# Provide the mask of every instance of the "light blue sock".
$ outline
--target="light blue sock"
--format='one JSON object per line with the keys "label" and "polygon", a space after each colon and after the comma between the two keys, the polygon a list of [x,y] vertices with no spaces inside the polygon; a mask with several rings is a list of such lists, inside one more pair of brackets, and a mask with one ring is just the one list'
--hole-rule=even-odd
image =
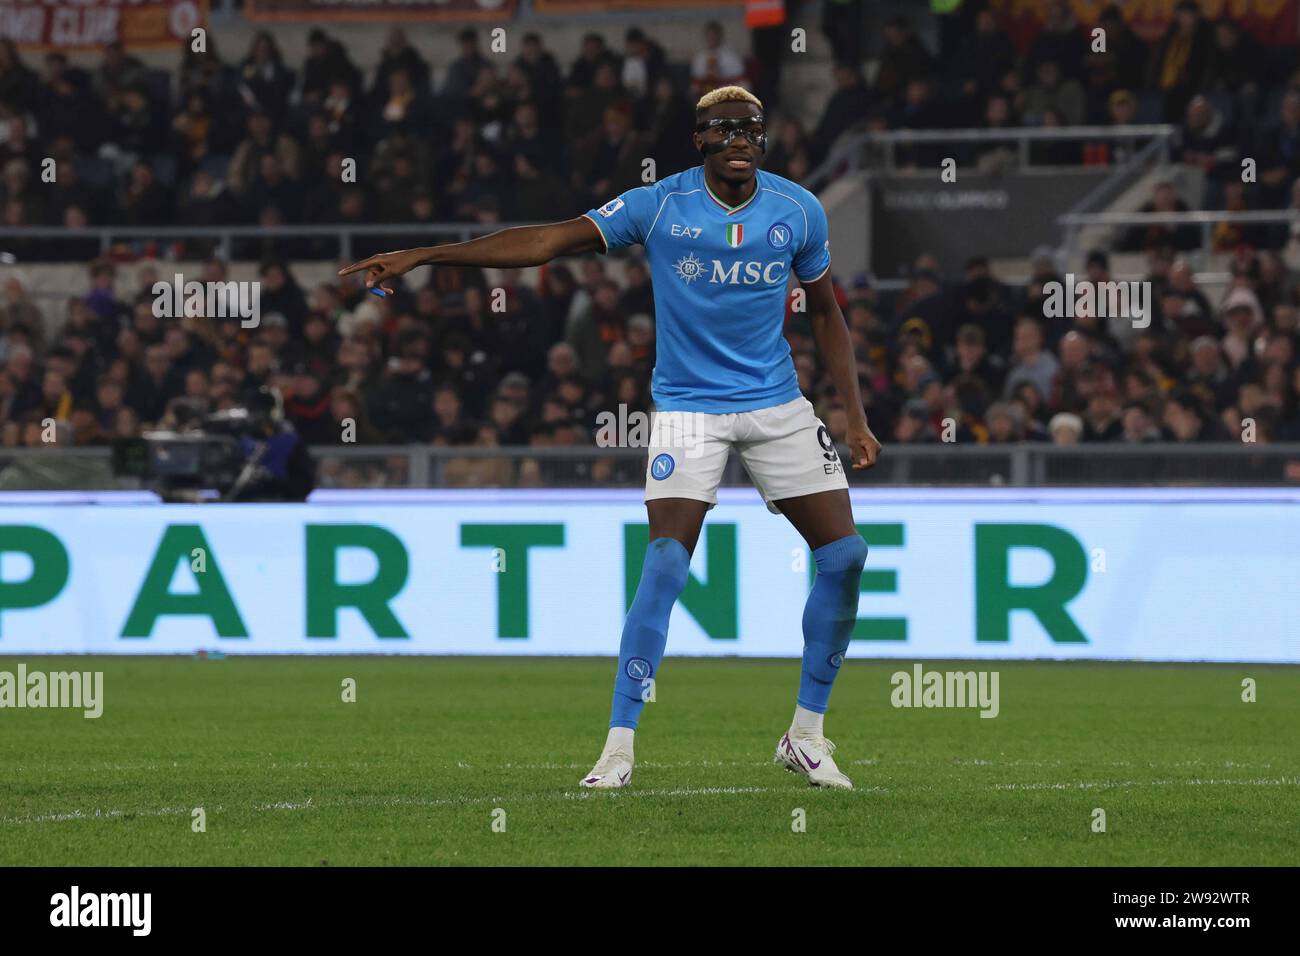
{"label": "light blue sock", "polygon": [[843,661],[857,616],[861,575],[868,552],[867,544],[860,535],[854,534],[834,541],[813,551],[817,574],[806,604],[802,620],[805,644],[797,704],[810,711],[825,713],[833,683]]}
{"label": "light blue sock", "polygon": [[670,612],[688,580],[690,555],[681,543],[671,538],[658,538],[648,543],[640,581],[623,629],[611,711],[610,727],[636,728],[643,707],[648,679],[655,679],[665,650]]}

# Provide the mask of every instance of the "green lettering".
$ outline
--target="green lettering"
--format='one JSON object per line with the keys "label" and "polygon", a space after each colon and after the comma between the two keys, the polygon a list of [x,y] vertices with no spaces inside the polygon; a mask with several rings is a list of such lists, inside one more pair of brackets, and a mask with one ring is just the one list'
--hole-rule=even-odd
{"label": "green lettering", "polygon": [[[976,641],[984,642],[1009,642],[1011,613],[1016,610],[1027,610],[1034,614],[1054,643],[1087,643],[1088,639],[1067,611],[1065,605],[1082,591],[1087,579],[1087,555],[1081,543],[1070,533],[1058,527],[1040,524],[976,524],[975,532]],[[1013,586],[1010,582],[1010,554],[1013,548],[1036,548],[1048,553],[1053,562],[1053,573],[1049,580],[1038,586]]]}
{"label": "green lettering", "polygon": [[[164,533],[121,634],[123,638],[149,638],[160,616],[206,616],[210,618],[218,636],[222,638],[245,638],[249,635],[223,577],[218,562],[198,524],[168,525]],[[176,594],[168,590],[179,561],[189,570],[191,553],[194,548],[203,548],[208,557],[207,570],[194,576],[199,592],[191,594]]]}
{"label": "green lettering", "polygon": [[[708,524],[704,529],[706,552],[706,579],[703,583],[690,573],[679,601],[712,640],[734,640],[739,638],[738,597],[737,527],[734,523]],[[649,526],[645,524],[624,524],[625,580],[625,610],[630,609],[641,575],[646,549],[649,542]]]}
{"label": "green lettering", "polygon": [[[347,607],[356,608],[376,637],[405,639],[409,636],[389,605],[406,584],[409,571],[409,557],[401,538],[380,526],[352,524],[307,524],[306,529],[306,628],[308,638],[338,638],[338,610]],[[377,563],[376,575],[368,582],[345,584],[338,581],[338,552],[345,548],[360,548],[371,551]]]}
{"label": "green lettering", "polygon": [[461,529],[461,547],[492,548],[502,550],[504,559],[494,571],[498,576],[498,639],[527,639],[529,634],[529,549],[533,547],[563,547],[565,542],[564,524],[462,524]]}
{"label": "green lettering", "polygon": [[[899,617],[861,617],[856,620],[851,636],[851,640],[890,641],[907,641],[907,619]],[[902,548],[905,542],[904,525],[900,523],[859,523],[855,525],[873,553],[878,548]],[[858,593],[891,594],[898,592],[898,575],[894,569],[866,569],[862,573]],[[809,586],[815,581],[816,571],[815,562],[809,558]]]}
{"label": "green lettering", "polygon": [[69,578],[70,561],[66,548],[57,536],[43,528],[27,525],[0,525],[0,561],[5,552],[26,554],[32,562],[32,572],[25,581],[0,581],[0,620],[5,610],[34,608],[51,601],[61,593]]}

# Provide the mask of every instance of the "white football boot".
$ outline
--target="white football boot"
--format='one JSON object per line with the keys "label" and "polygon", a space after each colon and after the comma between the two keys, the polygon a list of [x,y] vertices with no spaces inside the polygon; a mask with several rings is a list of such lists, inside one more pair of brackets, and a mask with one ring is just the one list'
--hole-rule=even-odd
{"label": "white football boot", "polygon": [[784,766],[787,771],[805,774],[811,785],[849,790],[853,789],[852,781],[837,768],[832,756],[836,746],[821,735],[801,734],[793,726],[779,741],[773,762]]}
{"label": "white football boot", "polygon": [[583,788],[616,788],[625,786],[631,781],[634,761],[632,731],[622,728],[611,728],[605,747],[599,759],[591,771],[579,782]]}

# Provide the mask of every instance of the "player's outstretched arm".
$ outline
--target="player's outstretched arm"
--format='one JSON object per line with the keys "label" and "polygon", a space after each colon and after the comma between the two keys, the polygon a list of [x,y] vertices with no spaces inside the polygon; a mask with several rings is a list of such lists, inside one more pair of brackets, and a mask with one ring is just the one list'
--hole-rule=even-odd
{"label": "player's outstretched arm", "polygon": [[852,468],[859,469],[873,467],[882,446],[868,426],[859,388],[856,363],[846,320],[835,297],[830,273],[828,268],[818,279],[804,284],[810,318],[818,350],[826,364],[833,384],[844,402],[848,419],[847,438]]}
{"label": "player's outstretched arm", "polygon": [[556,223],[510,228],[463,242],[384,253],[354,263],[340,270],[340,277],[365,270],[367,288],[378,287],[388,292],[393,290],[382,284],[422,265],[444,265],[507,268],[540,265],[560,256],[603,250],[604,242],[596,225],[585,216]]}

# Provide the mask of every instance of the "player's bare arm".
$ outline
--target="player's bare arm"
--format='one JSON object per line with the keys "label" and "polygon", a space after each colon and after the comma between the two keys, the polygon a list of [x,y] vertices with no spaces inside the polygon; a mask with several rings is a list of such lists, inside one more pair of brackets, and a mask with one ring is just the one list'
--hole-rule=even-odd
{"label": "player's bare arm", "polygon": [[389,293],[394,290],[383,284],[423,265],[438,265],[513,268],[541,265],[561,256],[603,251],[603,240],[595,224],[585,216],[541,225],[514,227],[463,242],[383,253],[354,263],[340,270],[338,274],[344,276],[365,271],[367,288],[378,287]]}
{"label": "player's bare arm", "polygon": [[828,368],[833,384],[844,402],[848,418],[847,440],[853,469],[874,467],[881,445],[868,426],[860,393],[853,349],[846,321],[834,294],[831,276],[828,270],[819,278],[804,285],[811,322],[817,347]]}

